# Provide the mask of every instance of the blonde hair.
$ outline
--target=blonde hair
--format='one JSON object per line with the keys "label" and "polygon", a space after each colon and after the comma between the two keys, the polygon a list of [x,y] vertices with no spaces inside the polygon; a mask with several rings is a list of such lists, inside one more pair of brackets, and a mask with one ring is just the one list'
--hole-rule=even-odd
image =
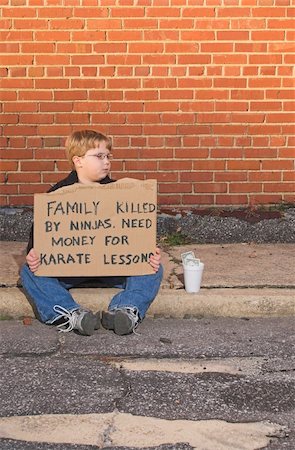
{"label": "blonde hair", "polygon": [[66,155],[72,167],[74,168],[73,157],[76,156],[84,156],[89,149],[96,148],[98,147],[100,142],[105,142],[107,150],[111,150],[112,146],[110,138],[100,133],[93,130],[84,130],[73,132],[67,139],[65,145]]}

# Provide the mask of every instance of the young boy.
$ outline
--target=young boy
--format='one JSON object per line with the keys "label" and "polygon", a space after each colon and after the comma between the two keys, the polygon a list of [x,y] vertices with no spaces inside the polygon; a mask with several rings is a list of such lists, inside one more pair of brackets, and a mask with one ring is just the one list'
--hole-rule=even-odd
{"label": "young boy", "polygon": [[[71,277],[44,277],[34,275],[40,264],[40,259],[33,247],[33,226],[32,228],[27,249],[26,263],[21,270],[21,278],[23,286],[35,309],[38,317],[43,322],[48,324],[59,323],[58,328],[62,331],[76,330],[83,335],[92,335],[100,325],[100,313],[95,314],[76,303],[68,290],[90,279],[89,278]],[[100,277],[94,278],[98,283],[107,286],[122,288],[123,290],[115,295],[111,301],[108,310],[102,313],[101,323],[107,329],[113,330],[116,334],[123,335],[131,333],[143,319],[148,308],[157,295],[163,275],[163,270],[160,263],[161,257],[158,247],[148,261],[155,272],[151,275],[120,277]],[[88,184],[97,182],[103,184],[114,182],[109,176],[111,165],[111,142],[106,136],[91,130],[76,131],[66,140],[66,150],[67,156],[74,170],[65,178],[52,187],[49,192],[54,191],[62,187],[71,185],[75,183]]]}

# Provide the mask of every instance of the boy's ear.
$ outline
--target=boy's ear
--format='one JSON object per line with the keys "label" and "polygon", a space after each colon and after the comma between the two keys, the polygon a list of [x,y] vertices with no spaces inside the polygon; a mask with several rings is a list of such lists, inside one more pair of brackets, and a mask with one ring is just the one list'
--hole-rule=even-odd
{"label": "boy's ear", "polygon": [[75,167],[81,167],[81,160],[79,156],[75,155],[74,157],[73,155],[72,161]]}

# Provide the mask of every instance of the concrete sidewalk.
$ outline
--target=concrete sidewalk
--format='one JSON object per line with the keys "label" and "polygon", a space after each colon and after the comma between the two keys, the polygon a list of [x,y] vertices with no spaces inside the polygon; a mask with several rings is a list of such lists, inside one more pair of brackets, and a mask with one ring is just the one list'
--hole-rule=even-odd
{"label": "concrete sidewalk", "polygon": [[[207,317],[211,316],[234,317],[258,317],[295,316],[295,244],[196,244],[183,246],[165,248],[162,252],[162,260],[165,273],[160,292],[148,312],[148,316],[159,316],[180,318],[187,317]],[[25,253],[26,243],[1,241],[0,275],[0,318],[12,318],[33,317],[33,311],[21,288],[18,272],[25,259]],[[201,292],[194,294],[189,294],[185,292],[183,285],[183,273],[181,263],[181,253],[191,250],[205,263]],[[82,305],[95,311],[107,308],[110,300],[117,289],[78,288],[71,291],[75,299]]]}

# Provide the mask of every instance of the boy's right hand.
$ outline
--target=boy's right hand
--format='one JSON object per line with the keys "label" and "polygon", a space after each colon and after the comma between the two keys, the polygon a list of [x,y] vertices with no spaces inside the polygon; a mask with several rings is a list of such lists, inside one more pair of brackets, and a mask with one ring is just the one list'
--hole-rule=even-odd
{"label": "boy's right hand", "polygon": [[40,265],[40,259],[37,255],[33,247],[29,252],[26,257],[26,261],[30,269],[33,273],[37,271],[37,270]]}

